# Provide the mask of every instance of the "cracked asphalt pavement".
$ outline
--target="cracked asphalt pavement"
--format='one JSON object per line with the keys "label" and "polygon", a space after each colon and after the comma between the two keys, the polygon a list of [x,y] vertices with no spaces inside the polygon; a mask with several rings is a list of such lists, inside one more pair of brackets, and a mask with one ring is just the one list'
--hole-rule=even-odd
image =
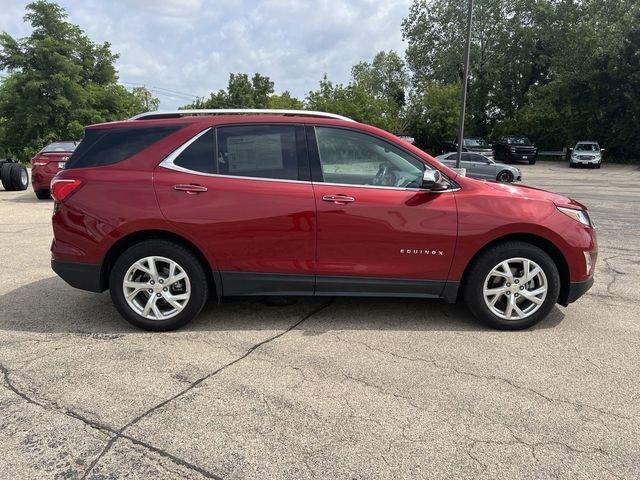
{"label": "cracked asphalt pavement", "polygon": [[111,304],[109,295],[76,291],[54,275],[49,266],[51,202],[38,201],[32,192],[0,192],[0,477],[13,479],[58,478],[248,479],[529,478],[603,479],[640,478],[640,168],[605,164],[601,170],[572,170],[566,164],[541,162],[534,166],[522,165],[524,183],[567,194],[587,204],[598,229],[600,253],[593,290],[569,308],[556,307],[548,319],[526,332],[497,332],[478,325],[464,307],[437,301],[390,299],[302,299],[289,306],[273,307],[258,299],[227,299],[219,306],[212,300],[197,321],[176,333],[147,333],[126,325]]}

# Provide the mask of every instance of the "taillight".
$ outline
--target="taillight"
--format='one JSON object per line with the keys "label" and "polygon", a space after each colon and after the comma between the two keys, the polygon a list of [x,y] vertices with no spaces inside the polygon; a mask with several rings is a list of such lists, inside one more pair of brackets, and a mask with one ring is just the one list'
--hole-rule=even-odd
{"label": "taillight", "polygon": [[43,166],[48,164],[50,162],[47,160],[37,160],[33,159],[31,162],[32,166]]}
{"label": "taillight", "polygon": [[50,191],[51,195],[56,202],[61,202],[70,195],[70,194],[78,189],[82,183],[82,181],[77,179],[59,179],[54,177],[51,183]]}

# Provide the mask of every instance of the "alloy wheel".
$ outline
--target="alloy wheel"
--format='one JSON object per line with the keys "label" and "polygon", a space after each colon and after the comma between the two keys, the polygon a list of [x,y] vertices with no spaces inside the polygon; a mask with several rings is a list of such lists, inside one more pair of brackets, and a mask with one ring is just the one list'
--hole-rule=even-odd
{"label": "alloy wheel", "polygon": [[534,314],[543,304],[548,292],[548,285],[547,278],[542,268],[535,262],[526,258],[517,257],[505,260],[494,266],[486,277],[483,287],[483,297],[486,305],[492,313],[503,319],[510,320],[522,320]]}
{"label": "alloy wheel", "polygon": [[151,256],[140,259],[130,266],[123,279],[123,291],[126,302],[133,311],[145,318],[151,320],[164,320],[174,317],[184,310],[189,301],[191,294],[191,286],[189,278],[185,270],[177,263],[169,258],[157,256]]}

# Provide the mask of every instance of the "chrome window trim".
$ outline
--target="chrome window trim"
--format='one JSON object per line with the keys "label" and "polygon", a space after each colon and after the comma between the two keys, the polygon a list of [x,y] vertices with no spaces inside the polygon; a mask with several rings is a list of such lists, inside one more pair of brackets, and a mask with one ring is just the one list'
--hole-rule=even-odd
{"label": "chrome window trim", "polygon": [[[319,182],[297,180],[283,179],[229,175],[214,173],[207,173],[188,169],[175,164],[174,162],[177,157],[201,136],[214,129],[214,127],[209,127],[188,140],[176,149],[157,165],[166,169],[199,176],[208,177],[214,177],[235,179],[261,181],[308,184],[317,185],[342,186],[347,187],[377,189],[406,191],[429,192],[428,190],[417,188],[386,186],[351,184],[343,183]],[[429,191],[432,193],[443,193],[459,191],[461,187],[452,185],[451,188],[439,191]],[[426,168],[434,168],[425,163]],[[448,182],[452,182],[449,178],[445,176]],[[214,151],[214,161],[216,161],[215,157],[216,153]]]}
{"label": "chrome window trim", "polygon": [[[188,140],[176,149],[163,160],[159,165],[159,166],[187,173],[194,173],[204,175],[211,175],[204,172],[201,172],[188,169],[175,164],[174,162],[180,154],[207,132],[211,131],[213,127],[209,127]],[[214,163],[214,168],[217,167],[216,163],[215,150],[213,153],[212,160]]]}
{"label": "chrome window trim", "polygon": [[212,174],[195,171],[183,168],[174,164],[166,164],[164,161],[158,166],[167,169],[189,174],[206,177],[213,177],[234,179],[260,181],[291,183],[308,184],[321,186],[322,185],[360,188],[393,190],[422,192],[443,193],[459,191],[461,187],[450,188],[440,191],[433,191],[417,188],[368,185],[348,184],[340,183],[318,182],[284,179],[280,179],[260,177],[239,176],[220,174]]}

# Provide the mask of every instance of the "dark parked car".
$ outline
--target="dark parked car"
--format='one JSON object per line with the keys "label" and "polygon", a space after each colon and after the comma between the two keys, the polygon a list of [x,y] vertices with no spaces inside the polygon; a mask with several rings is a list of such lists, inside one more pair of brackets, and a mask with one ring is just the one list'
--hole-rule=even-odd
{"label": "dark parked car", "polygon": [[484,322],[501,329],[524,329],[545,318],[557,302],[567,306],[591,287],[597,251],[596,235],[585,206],[567,197],[524,186],[474,180],[459,175],[419,149],[382,130],[337,115],[304,111],[185,110],[142,114],[130,120],[87,127],[84,139],[52,182],[51,193],[54,198],[52,268],[72,286],[97,292],[109,289],[116,308],[131,323],[150,330],[167,330],[182,326],[199,314],[211,292],[216,297],[245,295],[352,296],[443,298],[451,303],[462,297],[474,314]]}
{"label": "dark parked car", "polygon": [[[469,152],[478,153],[493,160],[494,158],[494,151],[492,145],[487,142],[483,137],[471,136],[469,137],[464,137],[462,151],[465,152]],[[446,144],[445,147],[446,152],[457,152],[458,148],[458,141],[454,141]]]}
{"label": "dark parked car", "polygon": [[490,159],[494,160],[494,151],[492,145],[488,143],[485,139],[481,137],[465,137],[463,140],[463,146],[462,151],[467,152],[471,152],[480,154]]}
{"label": "dark parked car", "polygon": [[532,165],[536,163],[538,150],[532,142],[524,135],[507,135],[500,138],[496,144],[494,144],[495,160],[499,162],[509,163],[519,161],[528,161],[528,163]]}

